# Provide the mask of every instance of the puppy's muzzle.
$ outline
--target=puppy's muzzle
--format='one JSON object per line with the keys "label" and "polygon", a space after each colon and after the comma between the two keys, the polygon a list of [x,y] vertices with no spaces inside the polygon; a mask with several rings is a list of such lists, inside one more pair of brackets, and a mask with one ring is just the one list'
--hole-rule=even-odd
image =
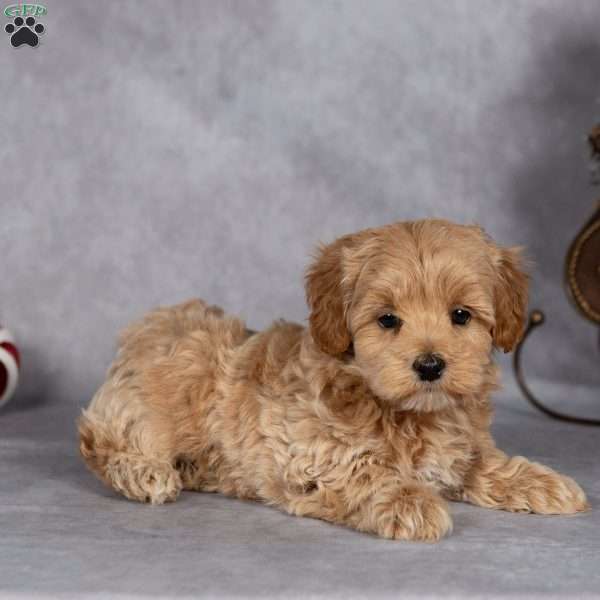
{"label": "puppy's muzzle", "polygon": [[439,355],[433,354],[423,354],[418,357],[413,364],[413,368],[417,373],[421,381],[427,381],[429,382],[434,381],[440,378],[446,366],[445,362]]}

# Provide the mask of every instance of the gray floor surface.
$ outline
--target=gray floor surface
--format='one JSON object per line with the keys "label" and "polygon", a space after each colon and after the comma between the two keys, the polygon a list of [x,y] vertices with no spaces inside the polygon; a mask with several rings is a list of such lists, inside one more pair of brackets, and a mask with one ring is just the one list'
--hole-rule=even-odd
{"label": "gray floor surface", "polygon": [[[512,391],[499,398],[494,429],[498,444],[508,452],[538,459],[573,476],[584,486],[596,510],[574,517],[552,517],[508,514],[453,503],[454,534],[436,545],[387,541],[319,521],[292,517],[257,503],[240,501],[210,494],[184,493],[175,504],[155,507],[125,501],[98,482],[86,471],[77,454],[74,422],[78,406],[55,404],[20,411],[16,403],[0,414],[0,590],[2,597],[78,598],[89,597],[279,597],[283,598],[536,597],[600,597],[600,491],[599,430],[556,423],[533,411]],[[587,398],[598,392],[589,388]]]}

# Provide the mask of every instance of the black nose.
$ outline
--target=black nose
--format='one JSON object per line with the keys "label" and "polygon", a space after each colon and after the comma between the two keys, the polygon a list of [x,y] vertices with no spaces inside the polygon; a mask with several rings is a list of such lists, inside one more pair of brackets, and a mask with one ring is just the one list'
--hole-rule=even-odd
{"label": "black nose", "polygon": [[440,378],[443,371],[446,365],[444,361],[440,356],[433,354],[423,354],[417,358],[413,364],[413,369],[418,373],[419,377],[422,381],[434,381]]}

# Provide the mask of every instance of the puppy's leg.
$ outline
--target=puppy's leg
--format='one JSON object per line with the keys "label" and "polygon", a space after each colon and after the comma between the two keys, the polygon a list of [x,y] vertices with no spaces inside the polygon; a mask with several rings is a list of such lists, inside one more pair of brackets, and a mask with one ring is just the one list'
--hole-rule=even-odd
{"label": "puppy's leg", "polygon": [[292,498],[288,510],[294,514],[315,517],[335,523],[347,525],[360,531],[373,533],[385,538],[400,540],[436,541],[451,531],[452,525],[446,502],[431,487],[415,482],[403,482],[393,470],[371,465],[355,471],[350,480],[309,486],[305,495]]}
{"label": "puppy's leg", "polygon": [[219,491],[219,482],[215,470],[211,468],[210,463],[210,450],[204,454],[197,454],[193,457],[183,455],[179,455],[175,458],[174,465],[180,476],[183,489],[191,491],[214,492]]}
{"label": "puppy's leg", "polygon": [[362,531],[371,531],[384,538],[402,540],[431,541],[437,541],[452,530],[452,523],[446,503],[436,492],[429,487],[417,484],[405,484],[397,483],[375,491],[374,496],[349,519],[349,524]]}
{"label": "puppy's leg", "polygon": [[132,392],[126,389],[116,390],[108,382],[100,390],[90,409],[84,412],[79,422],[80,451],[89,469],[108,485],[130,499],[157,504],[175,500],[182,487],[180,475],[173,467],[170,446],[170,434],[168,425],[163,422],[136,398],[126,396]]}
{"label": "puppy's leg", "polygon": [[175,306],[156,309],[126,329],[120,337],[119,351],[102,386],[81,418],[79,424],[81,453],[90,469],[106,483],[129,498],[158,504],[176,498],[182,486],[182,475],[173,467],[181,453],[181,436],[176,437],[177,423],[191,423],[189,410],[191,394],[198,395],[201,381],[211,390],[216,367],[215,356],[217,347],[234,346],[248,337],[240,320],[223,318],[223,311],[196,300]]}
{"label": "puppy's leg", "polygon": [[463,499],[476,505],[515,512],[529,512],[541,514],[571,514],[589,509],[585,494],[574,480],[538,463],[531,462],[520,456],[510,458],[495,447],[485,450],[466,478],[464,489]]}

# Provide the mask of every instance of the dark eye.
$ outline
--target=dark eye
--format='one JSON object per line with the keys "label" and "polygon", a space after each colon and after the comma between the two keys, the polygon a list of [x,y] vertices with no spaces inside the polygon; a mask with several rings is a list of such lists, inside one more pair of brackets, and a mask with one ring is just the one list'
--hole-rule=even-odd
{"label": "dark eye", "polygon": [[451,314],[451,319],[454,324],[460,325],[464,325],[468,323],[471,317],[470,312],[464,309],[459,308],[454,310]]}
{"label": "dark eye", "polygon": [[400,319],[394,315],[390,313],[382,315],[378,318],[378,322],[381,327],[386,329],[397,328],[401,323]]}

